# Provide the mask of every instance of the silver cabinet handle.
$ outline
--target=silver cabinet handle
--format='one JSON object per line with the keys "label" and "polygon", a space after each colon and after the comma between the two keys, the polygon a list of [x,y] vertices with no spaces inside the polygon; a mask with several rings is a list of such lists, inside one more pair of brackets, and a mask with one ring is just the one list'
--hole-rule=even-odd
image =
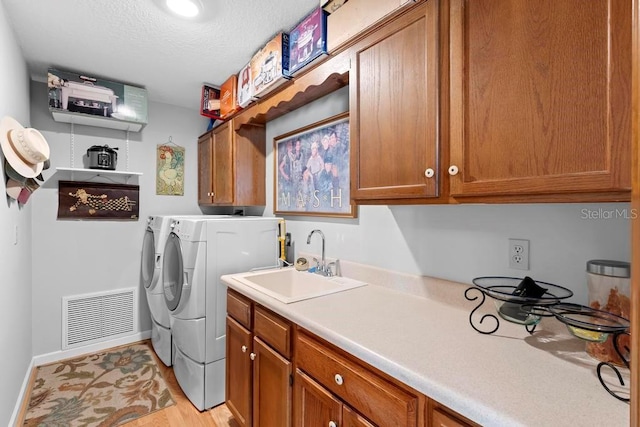
{"label": "silver cabinet handle", "polygon": [[449,175],[454,176],[458,174],[459,170],[457,166],[455,165],[451,165],[448,169],[448,171]]}
{"label": "silver cabinet handle", "polygon": [[427,168],[425,171],[425,177],[430,178],[432,178],[433,177],[435,173],[433,169],[431,168]]}
{"label": "silver cabinet handle", "polygon": [[244,354],[245,352],[246,354],[247,348],[244,344],[241,348],[241,350]]}
{"label": "silver cabinet handle", "polygon": [[333,421],[330,421],[328,425],[328,427],[337,427],[337,423]]}
{"label": "silver cabinet handle", "polygon": [[255,360],[256,354],[252,352],[251,354],[250,352],[250,358],[251,360]]}
{"label": "silver cabinet handle", "polygon": [[334,379],[337,385],[342,385],[344,381],[343,382],[343,377],[339,374],[335,374]]}

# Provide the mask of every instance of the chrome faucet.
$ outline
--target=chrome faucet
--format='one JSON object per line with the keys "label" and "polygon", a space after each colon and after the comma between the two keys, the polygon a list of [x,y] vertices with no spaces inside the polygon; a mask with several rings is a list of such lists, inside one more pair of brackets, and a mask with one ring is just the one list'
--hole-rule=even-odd
{"label": "chrome faucet", "polygon": [[325,237],[322,231],[318,229],[314,229],[309,233],[307,240],[307,244],[310,244],[312,235],[319,233],[322,239],[322,243],[321,260],[320,264],[318,267],[318,274],[323,274],[321,275],[328,276],[327,269],[325,258]]}

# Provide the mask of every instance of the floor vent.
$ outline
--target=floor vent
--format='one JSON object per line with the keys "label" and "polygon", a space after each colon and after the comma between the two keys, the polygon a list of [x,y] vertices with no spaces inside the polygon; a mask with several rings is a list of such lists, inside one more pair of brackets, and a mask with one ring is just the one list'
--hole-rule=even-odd
{"label": "floor vent", "polygon": [[62,319],[63,325],[62,348],[66,349],[101,342],[131,334],[137,331],[137,295],[136,288],[64,297],[63,296]]}

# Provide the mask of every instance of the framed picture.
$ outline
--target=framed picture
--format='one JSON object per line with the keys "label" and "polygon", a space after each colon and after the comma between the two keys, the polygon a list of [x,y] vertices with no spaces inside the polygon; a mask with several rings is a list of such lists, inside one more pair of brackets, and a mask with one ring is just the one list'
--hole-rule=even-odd
{"label": "framed picture", "polygon": [[139,185],[114,184],[68,181],[59,181],[59,189],[58,194],[59,202],[57,219],[121,220],[138,220],[139,208]]}
{"label": "framed picture", "polygon": [[172,142],[170,137],[169,143],[157,146],[156,159],[156,195],[173,195],[184,196],[184,168],[185,148],[177,145]]}
{"label": "framed picture", "polygon": [[357,213],[356,206],[350,204],[350,171],[349,156],[350,152],[349,129],[349,113],[345,112],[280,136],[274,138],[274,169],[275,173],[274,188],[274,213],[284,215],[302,215],[356,218]]}

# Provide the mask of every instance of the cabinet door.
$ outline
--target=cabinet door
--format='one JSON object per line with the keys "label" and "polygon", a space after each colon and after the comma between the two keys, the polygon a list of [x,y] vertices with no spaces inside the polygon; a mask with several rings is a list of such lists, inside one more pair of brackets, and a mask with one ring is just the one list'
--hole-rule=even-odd
{"label": "cabinet door", "polygon": [[375,426],[358,414],[350,408],[344,404],[342,414],[343,419],[342,423],[342,427],[373,427]]}
{"label": "cabinet door", "polygon": [[212,157],[212,137],[211,133],[206,133],[199,138],[198,143],[198,204],[210,204],[212,201],[211,193],[212,183],[212,170],[213,166]]}
{"label": "cabinet door", "polygon": [[[234,146],[235,178],[233,192],[234,190],[234,204],[242,206],[266,205],[265,168],[266,135],[264,126],[251,125],[236,129],[234,135]],[[233,127],[234,121],[231,121]]]}
{"label": "cabinet door", "polygon": [[351,196],[354,200],[411,199],[438,196],[438,85],[437,81],[438,59],[438,22],[437,1],[429,1],[412,9],[387,25],[383,26],[352,48],[350,85]]}
{"label": "cabinet door", "polygon": [[292,372],[291,363],[276,352],[258,338],[254,338],[253,345],[253,352],[255,356],[253,367],[253,425],[257,427],[289,427],[291,423],[291,376]]}
{"label": "cabinet door", "polygon": [[251,332],[243,327],[227,315],[226,338],[226,403],[238,424],[243,427],[251,427],[251,392],[252,368],[250,356],[251,352]]}
{"label": "cabinet door", "polygon": [[213,131],[213,168],[212,179],[213,203],[216,204],[228,205],[233,204],[233,195],[235,175],[235,169],[233,155],[233,129],[229,122],[225,122]]}
{"label": "cabinet door", "polygon": [[451,178],[451,195],[456,196],[608,192],[620,190],[623,195],[630,188],[631,38],[632,12],[630,0],[591,0],[587,5],[583,0],[541,1],[512,0],[452,0],[450,14],[450,148],[451,162],[458,170]]}
{"label": "cabinet door", "polygon": [[294,425],[297,427],[327,427],[331,421],[339,427],[342,425],[342,403],[320,385],[298,369],[295,374],[294,385]]}

